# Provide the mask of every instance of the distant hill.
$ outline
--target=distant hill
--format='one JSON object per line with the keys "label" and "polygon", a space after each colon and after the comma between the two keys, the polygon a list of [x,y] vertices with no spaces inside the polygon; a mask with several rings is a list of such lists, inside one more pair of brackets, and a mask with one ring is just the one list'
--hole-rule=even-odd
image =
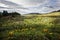
{"label": "distant hill", "polygon": [[41,13],[27,13],[29,14],[24,14],[27,15],[41,15]]}
{"label": "distant hill", "polygon": [[28,13],[31,14],[41,14],[39,13]]}
{"label": "distant hill", "polygon": [[56,11],[59,12],[60,12],[60,10]]}
{"label": "distant hill", "polygon": [[57,11],[49,13],[42,14],[38,13],[31,13],[24,15],[27,16],[34,16],[32,15],[37,16],[46,16],[53,17],[58,16],[59,18],[60,14],[60,10]]}
{"label": "distant hill", "polygon": [[56,10],[58,11],[52,11],[55,12],[60,12],[60,10]]}
{"label": "distant hill", "polygon": [[54,11],[49,13],[43,13],[45,14],[39,13],[29,13],[24,15],[60,15],[60,10],[56,10],[58,11]]}

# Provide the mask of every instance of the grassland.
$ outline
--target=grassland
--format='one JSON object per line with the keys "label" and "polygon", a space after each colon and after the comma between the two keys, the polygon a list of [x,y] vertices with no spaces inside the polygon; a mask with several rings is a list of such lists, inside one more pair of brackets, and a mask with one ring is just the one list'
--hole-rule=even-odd
{"label": "grassland", "polygon": [[46,14],[36,15],[27,15],[21,16],[11,17],[9,16],[5,17],[1,17],[0,20],[0,40],[60,40],[60,12],[55,12],[53,13]]}

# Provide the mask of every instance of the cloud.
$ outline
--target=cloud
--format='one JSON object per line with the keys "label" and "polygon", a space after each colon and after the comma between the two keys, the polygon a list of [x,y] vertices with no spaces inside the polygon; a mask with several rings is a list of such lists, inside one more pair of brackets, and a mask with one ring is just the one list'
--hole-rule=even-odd
{"label": "cloud", "polygon": [[16,3],[4,0],[0,0],[0,3],[2,3],[6,5],[15,6],[22,6],[17,4]]}
{"label": "cloud", "polygon": [[48,0],[6,0],[9,1],[16,3],[25,7],[30,7],[37,6],[46,2]]}
{"label": "cloud", "polygon": [[3,7],[11,8],[14,9],[12,8],[17,9],[27,9],[25,8],[20,5],[16,4],[16,3],[5,0],[0,0],[0,5],[4,6]]}
{"label": "cloud", "polygon": [[0,10],[4,10],[2,9],[7,10],[12,11],[10,10],[20,12],[24,14],[27,13],[36,12],[41,13],[45,13],[53,11],[58,10],[60,9],[60,0],[0,0]]}

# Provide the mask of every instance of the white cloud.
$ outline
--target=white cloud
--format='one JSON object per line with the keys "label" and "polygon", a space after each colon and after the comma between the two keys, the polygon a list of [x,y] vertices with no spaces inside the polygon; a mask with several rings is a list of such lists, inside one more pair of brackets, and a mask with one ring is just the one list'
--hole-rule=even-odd
{"label": "white cloud", "polygon": [[46,2],[48,1],[46,0],[6,0],[9,1],[16,3],[25,7],[31,7],[40,5],[45,3]]}
{"label": "white cloud", "polygon": [[2,3],[0,3],[0,6],[3,7],[9,7],[9,6]]}
{"label": "white cloud", "polygon": [[[60,9],[60,0],[0,0],[0,10],[4,9],[5,7],[5,11],[6,10],[12,11],[10,10],[20,12],[24,14],[25,13],[35,12],[42,13],[50,12],[56,10]],[[4,8],[3,8],[3,7],[4,7]]]}

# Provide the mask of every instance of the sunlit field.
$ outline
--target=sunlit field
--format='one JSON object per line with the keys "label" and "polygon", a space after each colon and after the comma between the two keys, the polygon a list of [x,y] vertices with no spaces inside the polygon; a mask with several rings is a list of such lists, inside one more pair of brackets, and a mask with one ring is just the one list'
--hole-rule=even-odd
{"label": "sunlit field", "polygon": [[12,17],[10,16],[0,17],[0,40],[60,40],[60,12],[56,12],[52,13],[46,14],[34,15],[32,14],[30,15],[31,14],[18,16]]}

